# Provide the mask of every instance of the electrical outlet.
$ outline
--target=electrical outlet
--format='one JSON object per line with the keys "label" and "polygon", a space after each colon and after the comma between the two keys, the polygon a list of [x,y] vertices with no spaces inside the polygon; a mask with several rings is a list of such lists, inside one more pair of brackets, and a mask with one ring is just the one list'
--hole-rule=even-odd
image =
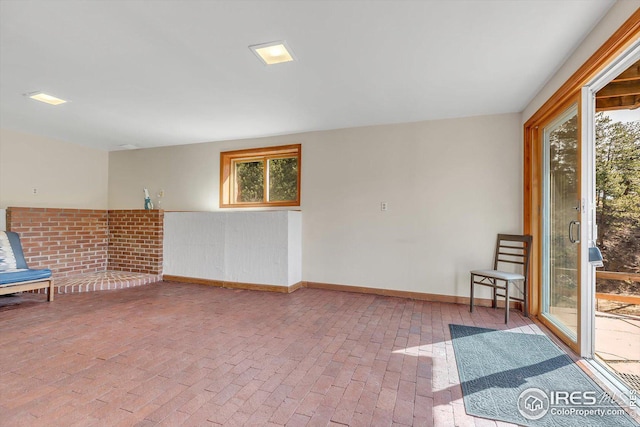
{"label": "electrical outlet", "polygon": [[35,196],[36,195],[38,191],[37,188],[33,188],[32,192]]}
{"label": "electrical outlet", "polygon": [[388,209],[388,203],[386,202],[381,202],[380,207],[381,211],[387,211]]}

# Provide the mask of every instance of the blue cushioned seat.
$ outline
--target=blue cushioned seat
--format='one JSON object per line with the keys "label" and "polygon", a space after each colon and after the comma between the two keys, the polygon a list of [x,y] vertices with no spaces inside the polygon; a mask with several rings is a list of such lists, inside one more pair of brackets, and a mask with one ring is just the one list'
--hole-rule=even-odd
{"label": "blue cushioned seat", "polygon": [[48,289],[47,300],[53,301],[55,292],[54,283],[51,270],[47,269],[29,269],[25,259],[20,239],[16,232],[0,231],[0,295],[36,290],[44,288]]}
{"label": "blue cushioned seat", "polygon": [[0,272],[0,285],[14,283],[18,282],[22,282],[45,279],[51,277],[51,270],[47,269],[29,269],[25,270],[12,272]]}

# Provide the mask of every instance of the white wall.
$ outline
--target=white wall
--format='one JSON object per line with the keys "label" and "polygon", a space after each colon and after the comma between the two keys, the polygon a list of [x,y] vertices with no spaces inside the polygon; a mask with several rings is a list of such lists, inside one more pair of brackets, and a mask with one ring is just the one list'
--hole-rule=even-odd
{"label": "white wall", "polygon": [[66,142],[0,128],[0,207],[5,208],[10,206],[103,209],[107,209],[108,175],[108,153],[106,152]]}
{"label": "white wall", "polygon": [[293,285],[299,282],[303,281],[302,268],[302,252],[303,248],[302,241],[302,213],[289,211],[288,214],[288,228],[287,232],[288,244],[288,270],[289,286]]}
{"label": "white wall", "polygon": [[[218,210],[219,152],[225,150],[297,143],[302,143],[302,278],[306,281],[362,286],[452,295],[468,295],[468,270],[490,265],[496,232],[521,232],[522,202],[522,162],[519,114],[500,115],[326,131],[276,137],[110,153],[109,172],[109,208],[116,209],[141,207],[143,187],[149,187],[153,194],[162,188],[166,191],[162,208],[170,210]],[[382,200],[390,204],[387,212],[379,211]]]}
{"label": "white wall", "polygon": [[301,281],[301,247],[300,212],[274,211],[270,212],[166,212],[165,217],[163,274],[223,281],[268,285],[291,286]]}
{"label": "white wall", "polygon": [[2,231],[6,230],[6,209],[0,209],[0,231]]}
{"label": "white wall", "polygon": [[[214,210],[218,205],[219,159],[220,148],[213,144],[195,144],[180,146],[111,152],[109,156],[109,209],[117,209],[144,208],[143,189],[147,187],[156,207],[171,210],[200,210],[207,211]],[[158,207],[156,196],[162,188],[165,195]]]}
{"label": "white wall", "polygon": [[[496,232],[521,232],[522,164],[519,137],[519,115],[513,114],[344,130],[330,132],[317,142],[303,145],[304,190],[303,197],[303,271],[305,280],[451,295],[468,295],[468,270],[489,265]],[[388,212],[380,212],[380,204],[388,202]]]}
{"label": "white wall", "polygon": [[568,80],[574,72],[582,66],[595,52],[640,6],[640,0],[618,0],[607,13],[569,57],[565,62],[540,90],[523,111],[522,118],[524,123]]}

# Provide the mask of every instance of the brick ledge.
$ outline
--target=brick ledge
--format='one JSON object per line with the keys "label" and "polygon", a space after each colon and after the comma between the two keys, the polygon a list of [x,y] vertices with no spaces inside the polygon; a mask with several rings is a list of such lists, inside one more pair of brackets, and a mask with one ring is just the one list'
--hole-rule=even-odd
{"label": "brick ledge", "polygon": [[[162,280],[162,275],[147,274],[117,271],[104,271],[99,272],[74,275],[61,278],[55,279],[55,283],[56,293],[60,294],[99,291],[120,289],[141,286],[157,282]],[[38,293],[45,293],[44,290],[38,290]]]}

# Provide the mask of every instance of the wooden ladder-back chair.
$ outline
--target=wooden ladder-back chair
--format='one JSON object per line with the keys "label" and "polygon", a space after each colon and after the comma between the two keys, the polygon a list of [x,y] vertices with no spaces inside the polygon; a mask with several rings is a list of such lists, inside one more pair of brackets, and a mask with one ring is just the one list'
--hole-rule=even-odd
{"label": "wooden ladder-back chair", "polygon": [[[474,285],[488,286],[492,288],[492,307],[497,308],[497,297],[505,297],[505,323],[508,323],[510,300],[522,301],[524,317],[528,317],[528,270],[533,236],[525,235],[498,234],[495,252],[493,270],[471,270],[470,293],[470,311],[473,312],[474,306]],[[518,283],[522,283],[521,293],[523,298],[511,296],[510,289],[511,285],[517,286]],[[503,266],[515,264],[521,266],[521,272],[513,272],[514,268],[507,269]]]}

